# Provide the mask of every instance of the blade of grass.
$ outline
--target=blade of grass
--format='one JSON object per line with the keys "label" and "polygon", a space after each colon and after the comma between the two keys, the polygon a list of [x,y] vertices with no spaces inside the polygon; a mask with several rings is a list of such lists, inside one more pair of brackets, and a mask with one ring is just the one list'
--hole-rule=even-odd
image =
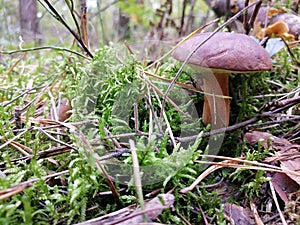
{"label": "blade of grass", "polygon": [[[131,151],[133,166],[135,186],[139,201],[141,209],[144,210],[145,208],[144,200],[143,195],[141,177],[139,176],[141,176],[140,172],[138,159],[136,151],[137,150],[135,146],[134,141],[130,139],[129,142]],[[144,222],[147,222],[147,219],[145,214],[143,214]]]}

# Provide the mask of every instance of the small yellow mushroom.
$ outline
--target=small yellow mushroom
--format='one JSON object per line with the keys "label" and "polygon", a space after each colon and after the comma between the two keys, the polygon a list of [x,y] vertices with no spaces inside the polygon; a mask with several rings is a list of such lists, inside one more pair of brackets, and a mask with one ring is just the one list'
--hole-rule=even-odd
{"label": "small yellow mushroom", "polygon": [[275,8],[273,7],[268,10],[268,15],[267,13],[268,18],[273,18],[271,17],[276,16],[281,13],[286,12],[286,8],[285,7],[279,8]]}
{"label": "small yellow mushroom", "polygon": [[280,37],[285,39],[286,40],[295,40],[295,39],[294,35],[290,34],[289,33],[289,29],[288,25],[284,22],[283,21],[279,21],[271,25],[269,25],[266,29],[262,29],[263,35],[263,36],[274,37]]}

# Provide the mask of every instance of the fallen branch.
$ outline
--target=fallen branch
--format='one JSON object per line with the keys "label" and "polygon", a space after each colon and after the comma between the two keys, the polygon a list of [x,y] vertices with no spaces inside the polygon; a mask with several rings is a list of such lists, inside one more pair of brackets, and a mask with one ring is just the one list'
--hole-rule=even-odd
{"label": "fallen branch", "polygon": [[42,180],[46,180],[50,178],[61,176],[70,173],[68,172],[70,171],[66,170],[64,171],[63,171],[45,176],[41,178],[37,178],[27,181],[26,181],[14,186],[0,191],[0,200],[3,200],[21,192],[26,188],[31,187],[35,181],[36,182]]}
{"label": "fallen branch", "polygon": [[115,212],[90,220],[80,223],[75,225],[104,225],[104,224],[111,225],[117,224],[118,225],[127,225],[138,224],[143,223],[143,214],[145,214],[148,220],[153,220],[157,218],[161,214],[163,210],[169,208],[174,202],[174,195],[170,194],[162,194],[146,203],[144,211],[139,208],[135,210],[131,207],[124,208]]}
{"label": "fallen branch", "polygon": [[[276,107],[278,108],[274,108],[270,111],[262,113],[250,119],[237,124],[210,131],[211,132],[206,132],[202,134],[202,138],[206,138],[214,135],[221,134],[227,132],[235,131],[235,130],[246,127],[249,125],[253,124],[263,118],[272,116],[275,114],[285,110],[295,105],[300,103],[300,99],[299,97],[295,97],[288,100],[284,100],[280,102],[282,103],[277,102],[277,103],[272,105],[278,106]],[[177,141],[182,142],[187,142],[191,141],[196,140],[196,139],[198,135],[192,135],[194,136],[180,138],[176,138]]]}

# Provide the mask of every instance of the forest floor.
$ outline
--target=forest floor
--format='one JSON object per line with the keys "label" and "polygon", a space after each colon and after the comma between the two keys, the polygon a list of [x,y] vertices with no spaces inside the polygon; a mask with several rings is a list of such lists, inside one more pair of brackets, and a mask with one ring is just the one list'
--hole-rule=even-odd
{"label": "forest floor", "polygon": [[[203,100],[201,88],[201,79],[196,78],[194,69],[186,66],[174,85],[172,80],[182,64],[167,55],[159,60],[170,48],[155,43],[135,43],[127,45],[107,45],[97,50],[92,60],[79,53],[55,50],[51,51],[7,52],[2,56],[0,98],[0,147],[1,151],[0,172],[0,224],[7,224],[155,224],[205,224],[300,224],[300,212],[300,135],[300,47],[288,49],[278,39],[270,44],[269,49],[281,46],[272,53],[273,71],[251,74],[230,76],[231,109],[230,126],[225,128],[204,126],[201,119]],[[151,52],[154,44],[156,52]]]}

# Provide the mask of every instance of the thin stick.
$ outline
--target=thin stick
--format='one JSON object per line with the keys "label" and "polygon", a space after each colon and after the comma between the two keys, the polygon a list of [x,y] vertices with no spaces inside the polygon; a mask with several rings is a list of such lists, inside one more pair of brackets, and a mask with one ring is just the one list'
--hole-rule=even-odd
{"label": "thin stick", "polygon": [[[249,27],[250,29],[248,21],[248,10],[245,10],[243,17],[243,24],[245,32],[245,34],[246,34],[248,35],[250,30]],[[247,7],[249,4],[249,0],[245,0],[244,5],[244,7]]]}
{"label": "thin stick", "polygon": [[[284,174],[288,173],[293,175],[300,176],[300,173],[290,170],[267,164],[236,158],[227,157],[211,155],[203,155],[203,157],[206,157],[219,159],[223,159],[225,161],[219,162],[213,162],[197,161],[198,163],[211,164],[213,165],[207,169],[202,173],[200,175],[189,187],[183,188],[180,192],[185,194],[194,189],[203,179],[216,170],[217,170],[224,167],[239,168],[249,169],[256,170],[261,170],[273,172],[284,173]],[[241,165],[237,163],[245,163],[254,165],[256,166],[253,166]]]}
{"label": "thin stick", "polygon": [[50,139],[60,144],[68,147],[74,150],[78,151],[78,149],[71,145],[59,140],[55,138],[47,132],[41,129],[39,129],[40,132],[44,134]]}
{"label": "thin stick", "polygon": [[104,131],[106,134],[112,141],[117,148],[122,148],[122,147],[118,141],[114,138],[113,139],[111,132],[107,129],[109,128],[104,127]]}
{"label": "thin stick", "polygon": [[279,204],[277,198],[272,182],[273,181],[269,181],[269,183],[271,191],[273,198],[274,201],[279,214],[283,225],[288,225],[286,221],[282,212],[281,212]]}
{"label": "thin stick", "polygon": [[252,14],[250,19],[249,22],[249,33],[252,26],[253,28],[253,25],[257,16],[262,3],[262,1],[258,3],[255,7]]}
{"label": "thin stick", "polygon": [[136,133],[140,132],[139,131],[139,118],[138,111],[138,107],[137,103],[135,103],[133,104],[134,116],[134,123],[135,121],[134,125]]}
{"label": "thin stick", "polygon": [[[293,101],[288,103],[288,104],[281,106],[283,107],[276,108],[272,111],[265,112],[258,115],[257,116],[250,119],[237,124],[232,125],[227,127],[224,127],[219,129],[213,130],[209,132],[203,133],[202,137],[205,138],[215,135],[225,133],[223,132],[228,132],[245,127],[258,121],[264,117],[268,117],[275,114],[276,113],[283,111],[297,104],[299,104],[300,100],[300,98],[298,101]],[[178,141],[182,142],[186,142],[194,140],[197,138],[197,135],[193,135],[193,136],[181,138],[177,138]]]}
{"label": "thin stick", "polygon": [[[19,95],[12,99],[6,103],[1,106],[4,107],[5,107],[9,105],[20,98],[26,94],[27,94],[33,90],[42,88],[46,88],[51,85],[54,81],[56,79],[54,79],[48,84],[45,85],[44,83],[48,80],[50,79],[45,79],[47,80],[42,81],[42,83],[40,83],[40,84],[25,91]],[[1,55],[1,50],[0,53]]]}
{"label": "thin stick", "polygon": [[252,211],[257,225],[264,225],[264,224],[261,219],[258,213],[256,205],[252,202],[250,203],[250,207]]}
{"label": "thin stick", "polygon": [[[232,97],[228,96],[212,94],[212,93],[205,92],[198,90],[200,89],[195,88],[183,83],[179,82],[175,82],[176,85],[182,88],[188,89],[198,93],[203,94],[217,98],[228,99],[232,99]],[[167,83],[169,85],[172,81],[172,79],[164,78],[156,75],[150,72],[144,71],[143,71],[146,75],[157,79]],[[154,83],[156,82],[151,82]]]}
{"label": "thin stick", "polygon": [[[134,141],[130,139],[129,142],[131,151],[133,167],[134,175],[135,187],[137,192],[138,198],[140,205],[141,209],[144,210],[145,208],[143,195],[141,177],[139,176],[141,176],[140,172],[138,159],[136,151],[137,151],[136,147],[135,146]],[[143,216],[146,223],[146,216],[144,213]]]}
{"label": "thin stick", "polygon": [[[299,176],[300,176],[300,172],[298,172],[291,170],[275,166],[264,163],[262,163],[254,161],[246,160],[239,158],[234,158],[221,156],[211,155],[199,155],[201,156],[211,158],[226,160],[230,160],[236,162],[244,163],[268,168],[273,169],[279,172],[288,173],[292,175]],[[206,162],[210,164],[216,164],[213,162]]]}
{"label": "thin stick", "polygon": [[13,141],[9,144],[12,146],[20,152],[20,153],[26,157],[30,157],[30,154],[21,148],[17,143],[18,142]]}
{"label": "thin stick", "polygon": [[1,201],[12,196],[17,194],[23,191],[24,189],[29,187],[33,185],[18,185],[18,186],[14,188],[10,188],[10,190],[5,190],[8,192],[4,194],[0,194],[0,201]]}
{"label": "thin stick", "polygon": [[[0,200],[3,200],[5,196],[6,198],[11,196],[13,195],[5,195],[7,193],[13,191],[14,194],[20,193],[16,190],[19,190],[21,187],[22,189],[21,191],[28,187],[32,186],[32,183],[42,180],[46,180],[50,178],[57,177],[66,174],[70,173],[68,172],[70,171],[66,170],[64,171],[63,171],[48,175],[41,178],[35,178],[31,180],[23,182],[10,188],[3,190],[0,191],[0,196]],[[4,197],[3,195],[4,194]]]}
{"label": "thin stick", "polygon": [[149,126],[148,132],[150,139],[151,137],[151,136],[154,130],[154,123],[152,122],[157,121],[157,125],[158,123],[157,117],[153,108],[152,100],[151,97],[150,90],[151,89],[147,88],[147,93],[148,97],[144,98],[146,99],[147,106],[149,109],[149,124],[148,128]]}
{"label": "thin stick", "polygon": [[[63,25],[67,28],[67,29],[79,43],[85,52],[92,58],[93,58],[93,54],[92,54],[84,43],[81,37],[74,31],[71,28],[64,19],[55,8],[48,0],[43,0],[47,6],[47,7],[46,7],[45,6],[43,2],[42,4],[42,0],[38,0],[38,1],[42,6],[46,8],[46,10],[49,11],[50,9],[50,14],[56,19]],[[49,10],[47,9],[48,6]]]}
{"label": "thin stick", "polygon": [[[169,122],[166,114],[162,107],[162,104],[159,98],[158,99],[158,95],[157,98],[157,99],[161,109],[163,113],[163,117],[165,121],[167,128],[166,130],[168,131],[169,135],[170,138],[174,147],[177,146],[176,143],[176,141],[173,134],[170,123]],[[157,94],[156,92],[155,95],[157,95]]]}
{"label": "thin stick", "polygon": [[[109,223],[105,223],[105,224],[110,225],[114,225],[121,224],[121,222],[125,221],[138,216],[142,214],[143,214],[143,215],[148,213],[149,211],[150,213],[156,210],[161,210],[171,208],[167,205],[164,206],[158,206],[154,208],[149,208],[139,211],[136,212],[128,215],[122,218],[121,218]],[[140,225],[145,224],[145,225],[149,223],[144,224],[146,223],[138,223],[140,224],[142,224]],[[89,225],[91,224],[86,224]],[[124,222],[123,224],[125,224]]]}
{"label": "thin stick", "polygon": [[[222,165],[215,165],[210,167],[202,173],[201,174],[189,187],[184,188],[180,190],[180,193],[186,194],[187,193],[190,191],[192,191],[203,179],[216,170],[218,170],[220,168],[225,167]],[[230,161],[226,161],[224,162],[228,162]]]}
{"label": "thin stick", "polygon": [[185,41],[192,37],[194,35],[202,30],[208,26],[209,26],[219,21],[219,19],[216,19],[212,21],[207,24],[206,24],[203,26],[202,26],[194,31],[190,34],[184,38],[178,43],[177,43],[175,47],[174,47],[169,51],[161,57],[160,58],[156,60],[145,68],[146,69],[151,68],[151,67],[159,62],[168,56],[181,44]]}
{"label": "thin stick", "polygon": [[[187,113],[180,109],[174,101],[167,96],[165,96],[163,92],[152,83],[148,78],[144,76],[143,79],[144,83],[145,82],[154,89],[154,91],[162,96],[164,96],[164,99],[170,103],[175,109],[183,115],[187,117],[187,118],[191,118],[191,116]],[[163,110],[164,105],[162,103],[161,109],[162,107],[162,112]]]}
{"label": "thin stick", "polygon": [[38,47],[23,49],[7,51],[0,51],[0,54],[7,54],[9,55],[18,53],[23,52],[27,52],[43,50],[50,49],[50,50],[65,51],[79,56],[86,59],[90,60],[90,58],[78,52],[74,51],[70,49],[60,47],[50,46],[41,46],[43,47]]}
{"label": "thin stick", "polygon": [[300,62],[294,54],[290,48],[286,40],[283,39],[285,38],[281,38],[285,45],[288,51],[292,58],[292,61],[299,67],[300,66]]}
{"label": "thin stick", "polygon": [[5,142],[4,144],[0,145],[0,151],[2,149],[13,142],[14,141],[19,138],[26,133],[26,132],[31,130],[31,128],[29,128],[27,129],[15,136],[11,139]]}
{"label": "thin stick", "polygon": [[[103,174],[111,190],[117,204],[118,205],[120,206],[121,204],[120,198],[115,186],[112,181],[109,175],[105,169],[104,167],[99,160],[96,160],[96,164],[98,168]],[[77,132],[80,132],[75,135],[79,136],[82,142],[85,146],[91,155],[94,155],[94,152],[90,144],[85,137],[80,131]]]}

